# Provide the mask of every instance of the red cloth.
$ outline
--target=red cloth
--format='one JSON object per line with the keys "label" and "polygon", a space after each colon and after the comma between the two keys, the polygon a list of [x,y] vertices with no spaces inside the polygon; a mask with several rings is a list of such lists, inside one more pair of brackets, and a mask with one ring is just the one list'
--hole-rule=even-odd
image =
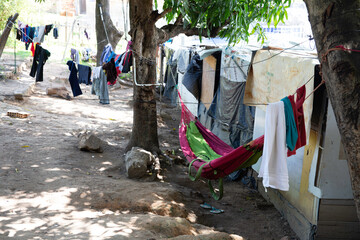
{"label": "red cloth", "polygon": [[35,53],[35,49],[33,41],[31,44],[31,48],[30,49],[32,54],[32,58],[33,57]]}
{"label": "red cloth", "polygon": [[306,94],[306,88],[304,84],[302,87],[298,88],[296,92],[297,94],[296,102],[294,102],[294,96],[288,96],[289,99],[292,105],[293,109],[294,116],[298,132],[298,139],[296,143],[296,145],[293,151],[288,151],[287,156],[291,156],[296,154],[296,150],[306,145],[306,137],[305,122],[303,108],[303,104],[305,100]]}

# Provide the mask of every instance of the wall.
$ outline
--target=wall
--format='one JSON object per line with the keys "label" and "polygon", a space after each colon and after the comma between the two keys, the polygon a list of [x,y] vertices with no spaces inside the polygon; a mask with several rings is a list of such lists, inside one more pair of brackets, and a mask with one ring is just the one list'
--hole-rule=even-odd
{"label": "wall", "polygon": [[318,186],[321,190],[321,198],[330,199],[353,199],[350,177],[349,171],[346,159],[345,160],[341,151],[341,138],[336,122],[334,113],[331,104],[329,104],[328,109],[327,122],[324,145],[324,149],[323,153],[321,157],[319,170]]}
{"label": "wall", "polygon": [[[312,131],[309,139],[310,145],[305,146],[297,150],[296,155],[287,158],[289,177],[289,192],[279,191],[281,195],[285,198],[294,206],[306,217],[308,221],[315,225],[316,221],[314,216],[315,202],[315,196],[308,192],[309,178],[308,178],[313,157],[315,151],[314,147],[317,139],[317,135]],[[254,134],[253,138],[255,139],[260,136],[264,134],[265,130],[265,112],[257,106],[255,117]],[[260,168],[261,162],[261,157],[258,162],[254,166],[253,164],[253,169],[258,172]]]}

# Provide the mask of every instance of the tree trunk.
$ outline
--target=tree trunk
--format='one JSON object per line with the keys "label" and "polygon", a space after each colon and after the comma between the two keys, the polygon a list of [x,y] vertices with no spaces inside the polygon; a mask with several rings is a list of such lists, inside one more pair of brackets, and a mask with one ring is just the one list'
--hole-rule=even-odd
{"label": "tree trunk", "polygon": [[17,13],[16,12],[14,16],[10,16],[8,21],[7,22],[5,26],[5,28],[1,36],[0,37],[0,59],[5,47],[7,40],[12,28],[13,24],[16,20],[19,14]]}
{"label": "tree trunk", "polygon": [[360,1],[309,0],[305,0],[309,15],[309,18],[314,36],[319,58],[322,63],[322,72],[323,76],[335,115],[347,158],[352,184],[353,193],[359,219],[360,219],[360,53],[352,51],[336,50],[328,50],[340,45],[350,49],[360,49],[360,10]]}
{"label": "tree trunk", "polygon": [[[152,21],[150,17],[153,9],[152,0],[130,0],[130,21],[131,29],[130,34],[132,38],[134,52],[132,53],[136,63],[134,77],[138,84],[156,84],[156,64],[155,60],[156,54],[157,38],[158,38],[155,25],[155,21]],[[133,123],[132,134],[127,149],[128,150],[135,146],[140,147],[152,152],[159,152],[159,146],[157,130],[157,121],[156,104],[154,86],[138,86],[134,85],[134,90]]]}
{"label": "tree trunk", "polygon": [[[97,48],[97,65],[100,65],[100,58],[103,50],[105,46],[109,43],[106,34],[104,27],[104,23],[105,23],[105,25],[108,37],[111,45],[114,50],[115,50],[116,46],[121,38],[124,34],[122,31],[118,31],[112,21],[110,17],[110,11],[109,0],[96,0],[96,8],[95,12],[96,22],[96,26]],[[102,22],[99,4],[101,5],[104,22]]]}

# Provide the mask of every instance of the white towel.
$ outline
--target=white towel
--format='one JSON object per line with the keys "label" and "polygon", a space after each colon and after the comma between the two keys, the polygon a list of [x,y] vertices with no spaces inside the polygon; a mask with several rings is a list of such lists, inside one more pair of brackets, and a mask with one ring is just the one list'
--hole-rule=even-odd
{"label": "white towel", "polygon": [[286,126],[284,108],[284,104],[281,100],[280,102],[272,103],[268,105],[266,110],[265,125],[264,147],[263,150],[262,160],[259,173],[259,177],[263,177],[263,184],[265,188],[268,187],[285,191],[289,191],[289,182],[287,164],[286,132]]}

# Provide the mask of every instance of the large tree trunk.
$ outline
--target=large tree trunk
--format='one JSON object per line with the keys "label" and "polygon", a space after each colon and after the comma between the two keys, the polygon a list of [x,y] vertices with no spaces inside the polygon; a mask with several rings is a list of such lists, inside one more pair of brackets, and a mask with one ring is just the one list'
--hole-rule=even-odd
{"label": "large tree trunk", "polygon": [[105,30],[104,27],[101,17],[99,5],[100,4],[102,8],[102,12],[105,25],[108,37],[113,49],[115,50],[116,46],[121,38],[124,34],[122,31],[118,31],[112,21],[110,17],[109,6],[109,0],[96,0],[96,8],[95,12],[96,20],[96,26],[97,48],[97,65],[101,64],[100,63],[100,59],[102,52],[104,48],[108,43]]}
{"label": "large tree trunk", "polygon": [[341,135],[348,162],[352,184],[353,193],[357,210],[357,214],[360,220],[360,53],[356,52],[339,50],[328,50],[340,45],[350,49],[360,49],[360,10],[360,1],[309,0],[305,0],[309,14],[309,18],[312,28],[320,61],[322,61],[322,73],[336,118],[338,127]]}
{"label": "large tree trunk", "polygon": [[[153,0],[130,0],[130,23],[131,27],[130,34],[132,38],[134,53],[133,55],[136,63],[136,71],[134,77],[138,84],[156,84],[156,64],[155,60],[157,43],[158,38],[155,25],[155,21],[152,21],[150,17],[153,9]],[[133,113],[134,115],[132,133],[127,149],[128,150],[135,146],[143,148],[152,152],[159,152],[159,146],[157,128],[156,101],[155,99],[154,86],[138,86],[134,85],[134,100]]]}
{"label": "large tree trunk", "polygon": [[17,13],[16,12],[14,16],[10,16],[8,21],[7,22],[5,26],[5,28],[1,36],[0,37],[0,58],[2,54],[6,44],[7,40],[12,28],[13,24],[16,20],[19,14]]}

